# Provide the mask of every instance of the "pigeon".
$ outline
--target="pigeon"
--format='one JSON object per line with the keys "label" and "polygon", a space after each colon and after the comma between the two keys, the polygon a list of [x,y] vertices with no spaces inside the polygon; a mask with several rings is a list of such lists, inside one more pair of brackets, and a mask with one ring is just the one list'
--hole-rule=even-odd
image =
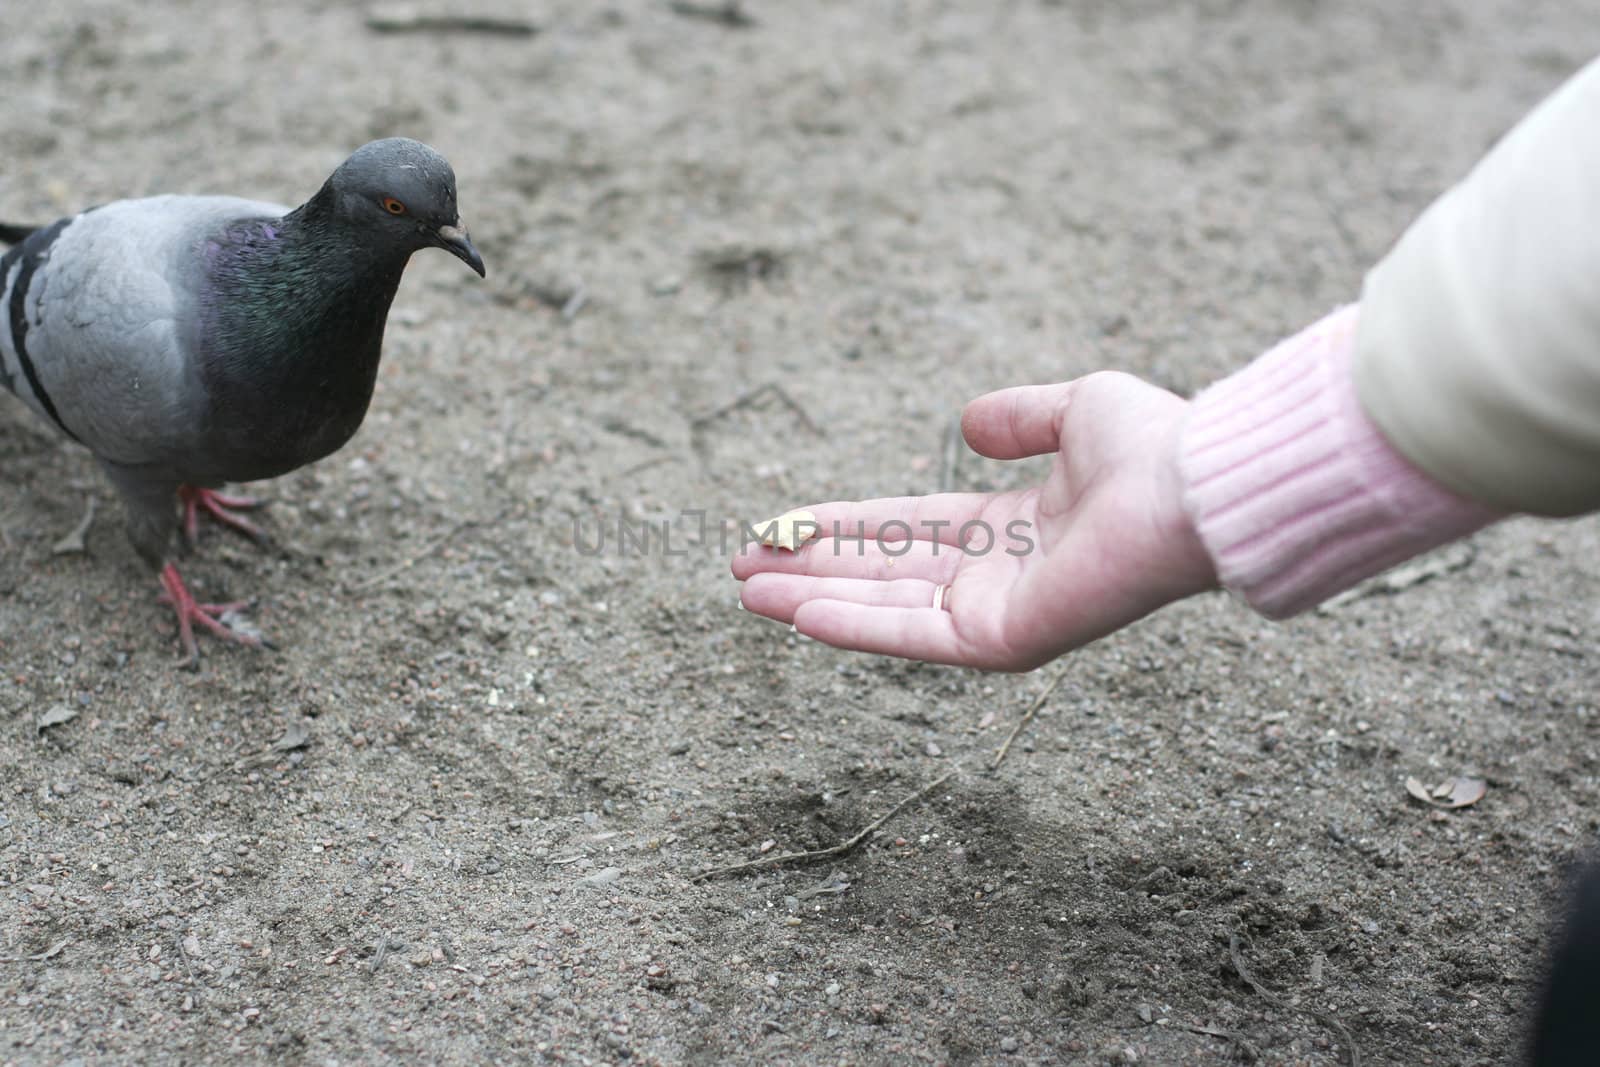
{"label": "pigeon", "polygon": [[12,245],[0,258],[0,383],[55,429],[92,452],[125,505],[128,536],[139,556],[157,572],[164,602],[172,604],[187,664],[199,661],[194,626],[228,640],[259,646],[259,637],[226,625],[223,617],[241,605],[197,603],[181,579],[171,549],[180,527],[192,543],[200,512],[255,538],[260,530],[240,512],[262,502],[218,493],[222,485],[277,477],[338,451],[360,427],[372,396],[388,310],[411,253],[431,246],[450,252],[483,278],[486,268],[458,214],[454,170],[438,152],[414,139],[388,138],[359,147],[298,209],[232,197],[172,195],[114,201],[39,227],[0,224],[0,241]]}

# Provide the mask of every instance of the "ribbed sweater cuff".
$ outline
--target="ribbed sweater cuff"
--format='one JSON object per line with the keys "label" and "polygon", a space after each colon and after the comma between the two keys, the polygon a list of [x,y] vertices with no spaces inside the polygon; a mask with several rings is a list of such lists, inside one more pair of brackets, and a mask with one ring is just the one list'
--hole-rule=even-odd
{"label": "ribbed sweater cuff", "polygon": [[1291,616],[1396,563],[1471,532],[1503,516],[1498,512],[1447,491],[1393,450],[1361,408],[1355,392],[1352,364],[1358,305],[1343,307],[1278,345],[1239,372],[1203,391],[1193,404],[1179,444],[1186,507],[1223,583],[1260,613],[1275,618]]}

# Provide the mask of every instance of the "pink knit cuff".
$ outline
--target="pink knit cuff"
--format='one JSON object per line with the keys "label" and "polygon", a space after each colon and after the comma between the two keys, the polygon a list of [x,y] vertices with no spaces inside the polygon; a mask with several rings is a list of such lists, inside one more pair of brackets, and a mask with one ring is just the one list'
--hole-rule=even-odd
{"label": "pink knit cuff", "polygon": [[1194,402],[1179,445],[1186,507],[1224,585],[1264,615],[1278,619],[1298,613],[1396,563],[1467,534],[1503,516],[1445,490],[1392,449],[1362,409],[1355,393],[1352,362],[1359,305],[1343,307],[1278,345],[1239,372],[1205,390]]}

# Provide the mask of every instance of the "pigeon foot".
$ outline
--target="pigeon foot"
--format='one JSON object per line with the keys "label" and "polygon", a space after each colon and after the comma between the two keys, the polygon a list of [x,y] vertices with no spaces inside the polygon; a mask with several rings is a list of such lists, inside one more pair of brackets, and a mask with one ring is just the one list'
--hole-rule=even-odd
{"label": "pigeon foot", "polygon": [[259,526],[236,513],[241,510],[250,510],[264,506],[265,501],[254,498],[223,495],[212,490],[185,484],[179,487],[178,494],[184,509],[182,528],[185,538],[191,546],[196,543],[198,535],[199,513],[203,510],[215,520],[234,529],[254,541],[262,541],[265,535]]}
{"label": "pigeon foot", "polygon": [[256,637],[236,631],[222,622],[220,617],[228,612],[243,609],[249,602],[207,603],[196,602],[185,586],[174,564],[168,562],[159,573],[162,589],[161,600],[173,606],[177,617],[179,639],[186,657],[182,665],[190,668],[198,666],[199,652],[193,629],[194,624],[198,624],[218,637],[251,647],[263,647],[265,643]]}

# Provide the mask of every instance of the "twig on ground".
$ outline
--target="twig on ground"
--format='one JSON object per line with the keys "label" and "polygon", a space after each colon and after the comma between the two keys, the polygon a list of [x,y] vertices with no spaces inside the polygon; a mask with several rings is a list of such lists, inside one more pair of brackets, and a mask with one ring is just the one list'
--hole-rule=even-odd
{"label": "twig on ground", "polygon": [[390,949],[390,940],[386,932],[380,938],[371,963],[369,967],[369,973],[376,973],[382,965]]}
{"label": "twig on ground", "polygon": [[375,9],[368,14],[365,21],[367,28],[379,33],[435,33],[457,32],[519,37],[531,36],[539,32],[537,26],[525,20],[481,15],[460,15],[426,12],[404,7]]}
{"label": "twig on ground", "polygon": [[703,248],[695,253],[694,261],[714,279],[729,294],[758,280],[778,277],[783,273],[787,254],[783,250],[746,240],[736,240],[729,243]]}
{"label": "twig on ground", "polygon": [[1232,964],[1239,977],[1260,997],[1276,1008],[1309,1016],[1338,1034],[1348,1052],[1349,1067],[1360,1067],[1361,1061],[1359,1050],[1349,1029],[1343,1022],[1333,1015],[1310,1008],[1293,1005],[1264,987],[1246,968],[1241,957],[1239,936],[1236,932],[1230,934],[1229,949]]}
{"label": "twig on ground", "polygon": [[676,461],[677,457],[669,455],[664,455],[652,458],[633,465],[613,476],[607,481],[633,476],[660,465]]}
{"label": "twig on ground", "polygon": [[958,773],[960,768],[956,767],[912,793],[847,840],[825,849],[765,856],[755,860],[702,872],[691,877],[692,883],[787,864],[804,864],[844,855],[852,851],[891,819]]}
{"label": "twig on ground", "polygon": [[737,397],[733,400],[705,414],[692,418],[689,423],[691,446],[703,463],[710,464],[709,447],[704,435],[710,425],[736,411],[754,406],[764,398],[771,396],[776,397],[813,436],[822,437],[823,431],[810,416],[780,384],[770,382]]}
{"label": "twig on ground", "polygon": [[198,978],[193,960],[184,944],[184,932],[174,930],[172,936],[172,940],[177,951],[177,955],[183,962],[191,980]]}
{"label": "twig on ground", "polygon": [[794,414],[806,428],[809,432],[818,437],[824,436],[823,431],[811,417],[807,411],[780,385],[772,382],[770,389]]}
{"label": "twig on ground", "polygon": [[71,943],[73,939],[69,938],[59,942],[42,952],[30,955],[0,957],[0,963],[35,962],[47,961],[57,955]]}
{"label": "twig on ground", "polygon": [[790,409],[809,432],[818,437],[823,436],[822,430],[807,413],[779,383],[769,382],[740,396],[707,414],[694,418],[690,424],[696,428],[703,427],[741,409],[753,406],[767,395],[774,396]]}
{"label": "twig on ground", "polygon": [[589,300],[589,292],[581,279],[570,297],[559,307],[559,313],[563,320],[570,321],[575,318]]}
{"label": "twig on ground", "polygon": [[74,528],[56,542],[52,548],[52,555],[83,554],[86,550],[86,536],[92,525],[96,512],[96,497],[92,494],[87,497],[86,510]]}
{"label": "twig on ground", "polygon": [[1476,560],[1477,547],[1469,542],[1448,547],[1392,570],[1381,576],[1329,599],[1316,609],[1319,614],[1328,614],[1350,603],[1370,596],[1394,594],[1435,578],[1466,568]]}
{"label": "twig on ground", "polygon": [[1371,262],[1371,256],[1363,250],[1361,242],[1347,223],[1343,211],[1323,181],[1312,182],[1312,190],[1324,208],[1341,242],[1355,265],[1363,265]]}
{"label": "twig on ground", "polygon": [[347,589],[349,593],[365,592],[382,584],[430,556],[465,531],[483,525],[497,525],[508,517],[514,509],[509,508],[489,520],[470,518],[461,520],[443,534],[433,539],[416,552],[399,563]]}
{"label": "twig on ground", "polygon": [[989,771],[997,770],[1001,763],[1006,759],[1013,744],[1022,731],[1026,728],[1046,701],[1059,686],[1066,674],[1067,667],[1064,663],[1056,672],[1054,678],[1028,709],[1014,727],[989,764]]}
{"label": "twig on ground", "polygon": [[1260,1057],[1260,1050],[1241,1033],[1205,1026],[1181,1023],[1172,1023],[1175,1027],[1192,1033],[1224,1039],[1236,1046],[1244,1053],[1244,1059],[1248,1062],[1256,1062]]}
{"label": "twig on ground", "polygon": [[958,414],[948,426],[945,437],[940,480],[937,487],[940,492],[950,492],[954,490],[959,476],[960,463],[964,449],[964,439],[961,420]]}
{"label": "twig on ground", "polygon": [[755,25],[755,19],[743,10],[742,0],[723,0],[719,3],[699,3],[692,0],[671,0],[668,6],[671,11],[682,16],[713,21],[732,28],[747,28]]}

